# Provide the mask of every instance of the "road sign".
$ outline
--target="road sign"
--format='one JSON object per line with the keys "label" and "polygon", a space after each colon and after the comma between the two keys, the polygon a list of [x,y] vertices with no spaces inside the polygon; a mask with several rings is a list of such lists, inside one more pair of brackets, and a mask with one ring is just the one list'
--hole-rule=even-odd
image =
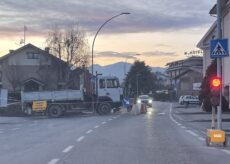
{"label": "road sign", "polygon": [[210,44],[211,48],[210,55],[211,58],[220,58],[229,56],[228,47],[228,39],[219,39],[215,40],[211,40]]}

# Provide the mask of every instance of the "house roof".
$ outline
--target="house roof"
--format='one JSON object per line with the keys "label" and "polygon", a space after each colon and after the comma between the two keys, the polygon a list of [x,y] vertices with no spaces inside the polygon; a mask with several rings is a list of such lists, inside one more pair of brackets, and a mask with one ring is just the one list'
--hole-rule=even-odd
{"label": "house roof", "polygon": [[27,79],[22,82],[23,84],[27,83],[31,81],[35,82],[42,86],[44,86],[44,83],[41,81],[33,77],[32,77],[28,79]]}
{"label": "house roof", "polygon": [[32,48],[38,50],[38,51],[43,53],[44,54],[48,55],[49,56],[55,60],[59,62],[63,62],[61,63],[66,64],[66,62],[49,53],[48,52],[37,47],[30,43],[27,44],[15,50],[11,51],[7,54],[1,57],[0,58],[0,62],[1,62],[10,57],[15,55],[21,51],[25,50],[23,49]]}
{"label": "house roof", "polygon": [[215,31],[217,27],[217,25],[216,20],[209,29],[201,39],[198,43],[197,46],[197,47],[202,49],[210,45],[208,44],[209,45],[205,45],[205,40],[209,39],[207,38],[211,36],[210,35],[214,34]]}
{"label": "house roof", "polygon": [[166,62],[166,66],[169,66],[170,64],[182,62],[189,61],[195,59],[204,59],[202,57],[198,56],[193,56],[186,58],[187,59],[178,60],[167,63]]}
{"label": "house roof", "polygon": [[190,68],[185,71],[174,77],[173,78],[173,79],[177,79],[181,77],[189,72],[193,71],[198,73],[202,74],[202,69],[194,68]]}
{"label": "house roof", "polygon": [[[216,15],[217,13],[217,5],[215,4],[209,12],[210,15]],[[221,6],[223,9],[226,5],[230,5],[230,1],[228,0],[221,0]]]}

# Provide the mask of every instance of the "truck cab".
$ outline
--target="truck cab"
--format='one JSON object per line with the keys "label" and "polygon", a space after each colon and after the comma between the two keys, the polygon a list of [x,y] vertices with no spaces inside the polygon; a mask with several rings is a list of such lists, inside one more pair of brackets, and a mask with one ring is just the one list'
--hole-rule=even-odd
{"label": "truck cab", "polygon": [[111,101],[110,105],[111,103],[112,108],[118,108],[122,105],[121,104],[123,97],[123,92],[121,86],[120,88],[119,79],[117,77],[113,76],[105,76],[103,77],[98,77],[97,92],[98,98],[103,100],[104,99]]}

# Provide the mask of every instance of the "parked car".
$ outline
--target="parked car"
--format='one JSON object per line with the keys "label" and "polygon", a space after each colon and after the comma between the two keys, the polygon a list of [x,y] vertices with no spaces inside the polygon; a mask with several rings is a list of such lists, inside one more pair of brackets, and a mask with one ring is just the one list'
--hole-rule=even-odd
{"label": "parked car", "polygon": [[152,100],[153,102],[152,98],[147,95],[140,95],[137,99],[137,103],[140,104],[140,103],[144,103],[149,106],[152,106]]}
{"label": "parked car", "polygon": [[179,100],[179,102],[181,105],[186,104],[184,105],[193,104],[199,104],[199,100],[198,96],[186,95],[182,96],[181,96]]}
{"label": "parked car", "polygon": [[183,105],[183,97],[185,96],[180,96],[179,100],[179,104],[182,105]]}

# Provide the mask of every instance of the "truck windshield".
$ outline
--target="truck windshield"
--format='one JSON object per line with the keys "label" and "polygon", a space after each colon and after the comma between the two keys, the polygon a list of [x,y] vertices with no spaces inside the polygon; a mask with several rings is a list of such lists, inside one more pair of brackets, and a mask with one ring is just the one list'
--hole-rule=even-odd
{"label": "truck windshield", "polygon": [[119,83],[117,79],[107,79],[107,88],[118,88],[119,87]]}

